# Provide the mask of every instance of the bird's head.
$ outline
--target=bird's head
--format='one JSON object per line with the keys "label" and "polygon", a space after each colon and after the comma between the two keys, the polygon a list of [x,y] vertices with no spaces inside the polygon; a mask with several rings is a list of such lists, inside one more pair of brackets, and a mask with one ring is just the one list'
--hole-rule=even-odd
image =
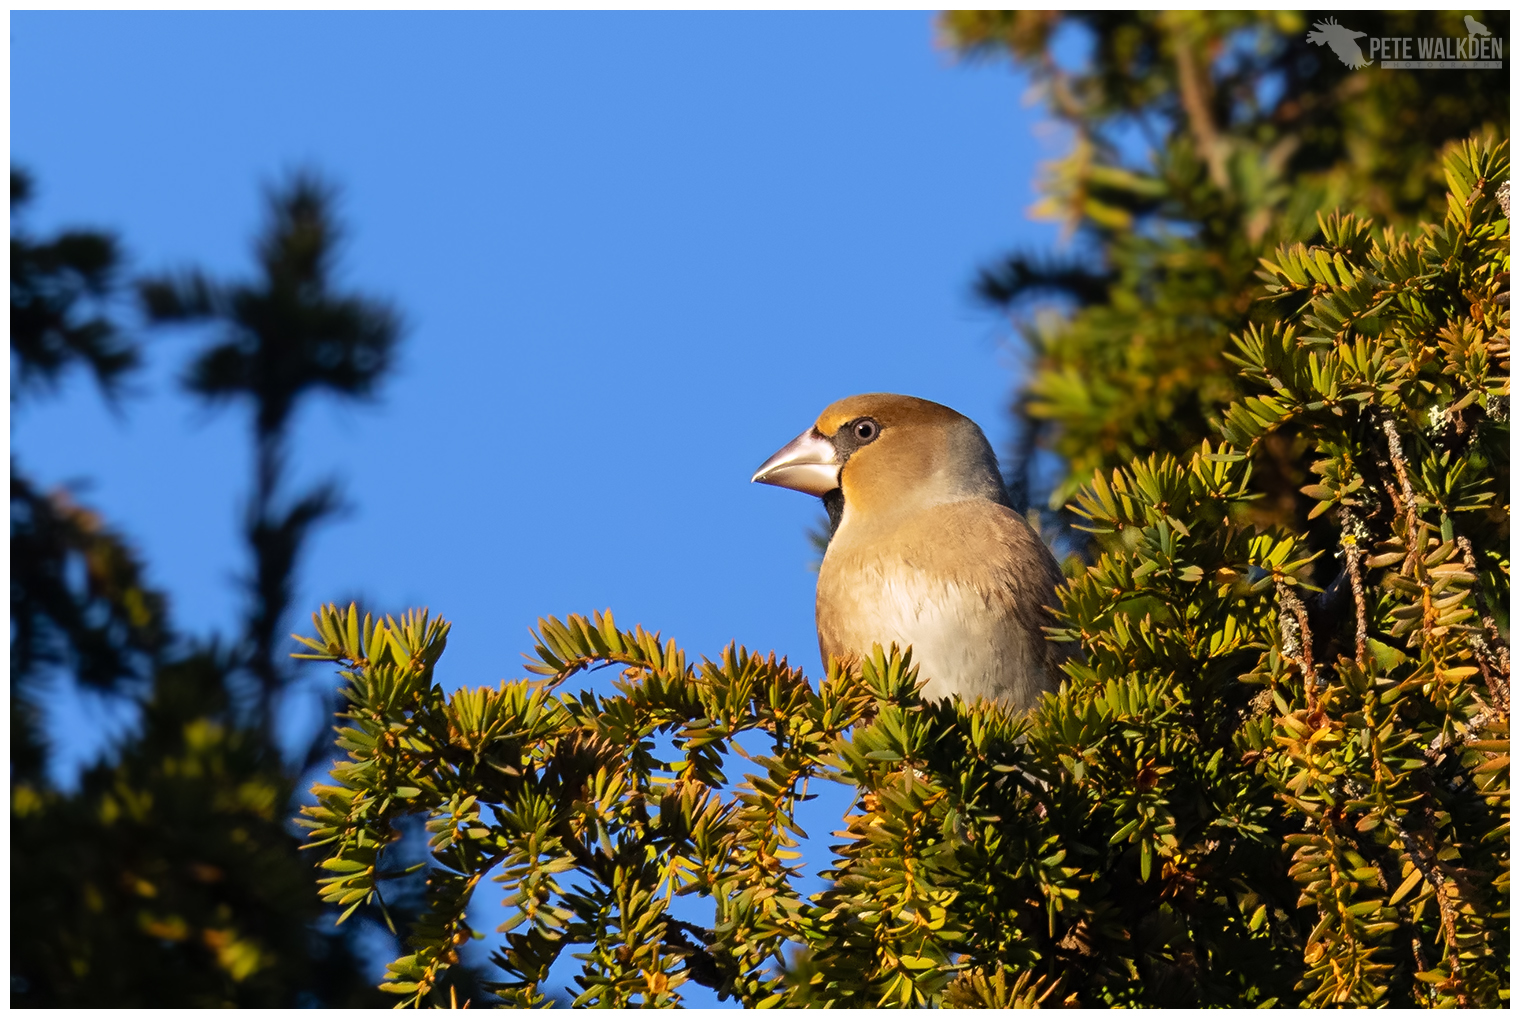
{"label": "bird's head", "polygon": [[827,407],[812,426],[766,461],[751,480],[801,491],[823,499],[836,529],[843,514],[889,515],[943,503],[979,498],[1007,504],[1007,498],[992,448],[976,423],[950,408],[916,397],[878,393],[847,397]]}

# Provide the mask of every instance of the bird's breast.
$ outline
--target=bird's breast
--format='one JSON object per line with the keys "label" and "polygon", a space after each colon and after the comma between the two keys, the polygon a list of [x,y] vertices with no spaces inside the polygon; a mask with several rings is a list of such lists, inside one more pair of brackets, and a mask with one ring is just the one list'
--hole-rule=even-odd
{"label": "bird's breast", "polygon": [[1019,543],[1007,541],[994,521],[981,529],[959,520],[930,518],[879,535],[836,535],[820,568],[817,619],[822,656],[865,657],[873,644],[911,646],[922,677],[928,677],[924,697],[1001,698],[1020,708],[1029,707],[1050,684],[1039,626],[1030,627],[1039,605],[1022,605],[1014,573],[1041,573],[1039,563],[1021,564]]}

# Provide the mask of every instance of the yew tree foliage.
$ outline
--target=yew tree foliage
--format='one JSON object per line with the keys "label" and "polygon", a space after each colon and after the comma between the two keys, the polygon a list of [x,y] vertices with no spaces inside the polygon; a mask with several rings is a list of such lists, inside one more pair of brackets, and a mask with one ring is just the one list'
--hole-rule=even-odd
{"label": "yew tree foliage", "polygon": [[[1036,213],[1063,222],[1076,241],[1064,255],[1016,252],[982,272],[981,295],[1019,314],[1030,361],[1013,408],[1021,428],[1014,460],[1015,499],[1063,507],[1096,469],[1108,471],[1155,450],[1185,458],[1212,434],[1212,420],[1247,391],[1224,356],[1224,337],[1278,319],[1291,310],[1258,300],[1257,260],[1284,244],[1316,240],[1317,211],[1339,208],[1403,229],[1444,214],[1440,154],[1447,145],[1475,135],[1507,137],[1510,103],[1503,71],[1474,69],[1421,72],[1347,68],[1335,54],[1306,37],[1331,15],[1297,11],[948,11],[939,22],[947,44],[961,55],[1008,58],[1029,78],[1051,118],[1073,141],[1067,151],[1044,167]],[[1276,432],[1254,448],[1260,499],[1251,512],[1264,522],[1300,520],[1307,507],[1297,493],[1309,474],[1298,432]],[[1339,21],[1369,37],[1467,37],[1473,16],[1498,38],[1508,37],[1509,11],[1362,11],[1340,14]],[[1029,314],[1028,298],[1066,297],[1067,314]]]}
{"label": "yew tree foliage", "polygon": [[[495,881],[509,909],[494,958],[507,1004],[544,1005],[552,966],[567,953],[579,963],[577,1004],[675,1005],[694,982],[747,1005],[1503,1005],[1508,999],[1508,147],[1467,144],[1449,154],[1447,215],[1406,236],[1339,213],[1322,217],[1323,244],[1285,246],[1260,263],[1265,295],[1296,310],[1232,339],[1241,390],[1217,434],[1184,459],[1161,454],[1092,476],[1069,509],[1095,537],[1100,555],[1062,590],[1058,638],[1081,642],[1062,689],[1023,717],[995,704],[921,700],[910,650],[889,649],[813,683],[783,660],[734,647],[701,662],[641,628],[618,629],[610,613],[541,621],[527,679],[445,693],[433,677],[449,627],[424,611],[378,620],[330,605],[317,614],[307,657],[337,662],[348,685],[338,744],[346,753],[301,819],[325,854],[322,895],[352,911],[380,896],[399,819],[426,815],[430,906],[383,986],[403,1003],[428,1003],[474,932],[465,908],[481,881]],[[1306,435],[1317,457],[1306,493],[1339,530],[1340,578],[1323,592],[1310,583],[1317,552],[1304,533],[1252,520],[1254,449],[1285,427]],[[798,804],[825,780],[855,787],[821,894],[800,894]],[[569,681],[604,665],[621,671],[609,694],[576,693]]]}

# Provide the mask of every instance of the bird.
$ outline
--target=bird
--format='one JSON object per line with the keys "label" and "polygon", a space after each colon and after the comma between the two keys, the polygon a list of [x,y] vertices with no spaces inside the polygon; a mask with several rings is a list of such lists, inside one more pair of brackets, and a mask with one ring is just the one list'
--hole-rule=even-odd
{"label": "bird", "polygon": [[925,399],[890,393],[868,393],[845,398],[826,407],[812,426],[762,464],[751,480],[820,497],[830,518],[831,536],[819,570],[815,615],[821,655],[850,664],[871,655],[872,645],[909,647],[925,681],[922,698],[994,699],[1022,712],[1058,686],[1068,647],[1046,640],[1042,628],[1056,624],[1051,611],[1063,576],[1052,554],[1010,502],[993,448],[974,421],[946,406]]}
{"label": "bird", "polygon": [[1476,36],[1491,36],[1490,31],[1482,23],[1478,22],[1470,15],[1465,15],[1464,18],[1465,25],[1469,33],[1470,38]]}

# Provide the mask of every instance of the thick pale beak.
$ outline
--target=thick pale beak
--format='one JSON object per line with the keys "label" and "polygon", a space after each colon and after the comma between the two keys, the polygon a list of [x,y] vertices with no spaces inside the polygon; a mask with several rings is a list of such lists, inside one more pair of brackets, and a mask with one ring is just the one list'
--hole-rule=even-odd
{"label": "thick pale beak", "polygon": [[841,468],[834,445],[814,428],[803,433],[768,459],[752,477],[752,481],[792,489],[820,497],[840,487],[839,475]]}

